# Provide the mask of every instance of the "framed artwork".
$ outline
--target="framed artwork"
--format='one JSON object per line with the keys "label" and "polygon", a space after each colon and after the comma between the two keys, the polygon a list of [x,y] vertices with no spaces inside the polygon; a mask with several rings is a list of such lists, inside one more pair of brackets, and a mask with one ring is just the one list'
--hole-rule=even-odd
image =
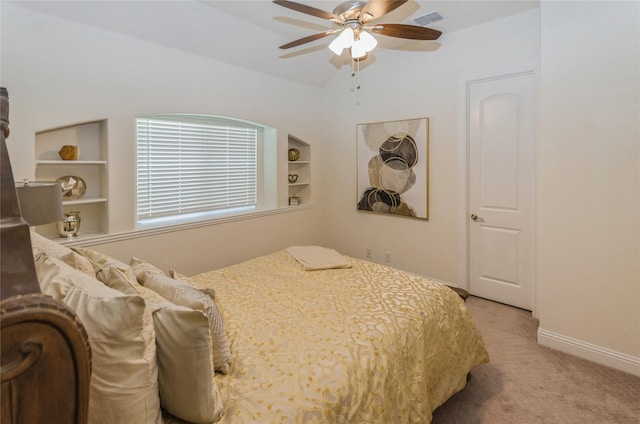
{"label": "framed artwork", "polygon": [[429,172],[429,118],[415,119],[363,124],[357,124],[357,183],[358,195],[357,210],[427,220],[429,208],[428,202]]}

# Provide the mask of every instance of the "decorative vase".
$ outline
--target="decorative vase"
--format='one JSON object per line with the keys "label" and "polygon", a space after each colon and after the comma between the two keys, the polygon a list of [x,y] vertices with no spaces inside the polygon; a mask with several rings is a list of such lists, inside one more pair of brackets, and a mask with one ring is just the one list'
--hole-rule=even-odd
{"label": "decorative vase", "polygon": [[66,160],[78,160],[80,155],[80,152],[78,146],[74,145],[64,145],[58,152],[61,159]]}
{"label": "decorative vase", "polygon": [[290,174],[289,173],[288,178],[289,183],[295,183],[298,179],[298,174]]}
{"label": "decorative vase", "polygon": [[300,155],[300,153],[298,149],[294,148],[290,148],[288,151],[288,160],[291,161],[296,161],[299,159]]}
{"label": "decorative vase", "polygon": [[60,237],[70,240],[76,237],[80,228],[81,221],[80,212],[78,211],[73,211],[69,212],[64,212],[65,219],[57,222],[58,232]]}
{"label": "decorative vase", "polygon": [[289,205],[293,206],[295,205],[299,205],[301,204],[301,200],[299,196],[294,195],[289,197]]}

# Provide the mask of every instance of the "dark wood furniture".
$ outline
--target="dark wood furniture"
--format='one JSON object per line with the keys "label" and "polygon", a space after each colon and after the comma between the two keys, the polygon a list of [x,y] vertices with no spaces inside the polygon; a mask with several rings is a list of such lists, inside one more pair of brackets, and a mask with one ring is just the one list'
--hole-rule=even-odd
{"label": "dark wood furniture", "polygon": [[0,357],[1,391],[0,395],[1,405],[0,420],[3,424],[56,423],[86,423],[88,419],[89,388],[91,372],[91,353],[87,334],[74,313],[63,303],[41,294],[35,270],[28,223],[22,219],[5,138],[9,135],[8,113],[9,109],[8,94],[6,88],[0,88],[0,124],[1,184],[0,203],[0,334],[1,344]]}
{"label": "dark wood furniture", "polygon": [[465,290],[461,288],[451,286],[447,286],[450,288],[455,292],[466,302],[467,298],[468,300],[469,295],[468,291]]}

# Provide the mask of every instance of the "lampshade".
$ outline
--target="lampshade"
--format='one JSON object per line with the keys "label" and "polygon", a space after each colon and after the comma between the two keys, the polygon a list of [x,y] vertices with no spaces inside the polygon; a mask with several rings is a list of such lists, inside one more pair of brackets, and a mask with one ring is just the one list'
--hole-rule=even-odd
{"label": "lampshade", "polygon": [[355,59],[365,56],[369,52],[374,49],[377,44],[377,40],[370,34],[368,32],[362,31],[359,35],[359,39],[355,41],[351,47],[351,56]]}
{"label": "lampshade", "polygon": [[343,50],[352,46],[354,42],[354,33],[351,27],[346,27],[340,34],[340,35],[333,40],[329,45],[329,49],[337,55],[341,55]]}
{"label": "lampshade", "polygon": [[25,220],[31,226],[41,225],[61,220],[64,218],[62,200],[62,189],[59,183],[55,182],[30,182],[26,181],[22,184],[16,184],[18,198],[22,215]]}
{"label": "lampshade", "polygon": [[376,47],[378,43],[375,37],[373,37],[370,33],[363,31],[360,34],[358,42],[362,44],[364,49],[367,53],[371,51]]}

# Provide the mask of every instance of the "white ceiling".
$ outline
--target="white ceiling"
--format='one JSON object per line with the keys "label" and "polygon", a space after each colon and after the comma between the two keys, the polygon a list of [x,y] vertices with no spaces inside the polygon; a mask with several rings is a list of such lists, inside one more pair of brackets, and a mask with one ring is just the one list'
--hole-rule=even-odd
{"label": "white ceiling", "polygon": [[[330,36],[289,50],[278,49],[281,44],[332,28],[332,23],[276,5],[269,0],[201,1],[192,0],[160,1],[121,0],[101,1],[86,1],[17,1],[11,3],[59,17],[145,40],[233,64],[258,70],[279,77],[321,87],[328,83],[339,69],[351,66],[346,52],[339,58],[326,48],[334,37]],[[373,57],[362,63],[372,62],[378,57],[382,58],[387,49],[418,51],[428,54],[446,41],[446,34],[539,7],[539,0],[488,1],[484,0],[454,0],[422,1],[411,0],[376,22],[389,22],[415,25],[415,18],[437,10],[445,19],[427,26],[444,32],[438,41],[409,41],[375,34],[379,42]],[[300,1],[304,4],[331,12],[340,1]]]}

